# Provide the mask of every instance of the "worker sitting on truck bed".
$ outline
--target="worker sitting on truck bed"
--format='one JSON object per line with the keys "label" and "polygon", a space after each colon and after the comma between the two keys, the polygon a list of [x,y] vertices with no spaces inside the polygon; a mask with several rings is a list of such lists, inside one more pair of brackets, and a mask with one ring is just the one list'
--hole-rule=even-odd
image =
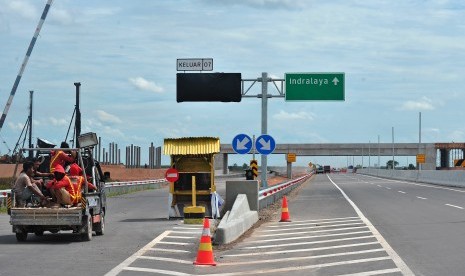
{"label": "worker sitting on truck bed", "polygon": [[[81,193],[81,190],[86,182],[85,178],[82,176],[83,172],[80,166],[75,163],[74,163],[70,165],[69,173],[70,175],[69,177],[72,181],[75,186],[77,192]],[[89,190],[96,190],[96,188],[92,183],[87,181],[88,189]],[[80,195],[79,198],[80,200]]]}
{"label": "worker sitting on truck bed", "polygon": [[40,190],[36,184],[40,182],[34,182],[30,179],[34,176],[33,166],[33,162],[29,161],[23,162],[23,169],[15,182],[14,186],[15,198],[17,207],[25,207],[27,202],[27,201],[31,199],[34,194],[41,200],[44,205],[47,200]]}
{"label": "worker sitting on truck bed", "polygon": [[49,189],[57,204],[66,205],[70,205],[74,204],[74,200],[77,196],[77,192],[69,177],[66,174],[64,169],[61,165],[57,165],[54,169],[54,175],[55,179],[50,181],[46,184],[46,188]]}
{"label": "worker sitting on truck bed", "polygon": [[[61,165],[64,168],[67,162],[70,163],[74,162],[76,154],[75,150],[70,152],[71,155],[70,155],[62,150],[57,150],[59,151],[51,151],[50,170],[53,173],[57,165]],[[60,146],[62,148],[69,148],[69,147],[68,143],[64,142],[62,142]]]}

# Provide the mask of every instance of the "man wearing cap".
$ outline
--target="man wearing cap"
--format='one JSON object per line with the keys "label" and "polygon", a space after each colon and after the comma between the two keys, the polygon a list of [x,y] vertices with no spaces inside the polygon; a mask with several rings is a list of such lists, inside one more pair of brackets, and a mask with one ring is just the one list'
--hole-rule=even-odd
{"label": "man wearing cap", "polygon": [[46,184],[46,188],[49,189],[52,196],[56,199],[56,203],[63,205],[70,205],[74,204],[74,200],[77,196],[75,188],[68,176],[67,177],[64,168],[60,165],[56,165],[54,169],[54,175],[55,179],[50,181]]}

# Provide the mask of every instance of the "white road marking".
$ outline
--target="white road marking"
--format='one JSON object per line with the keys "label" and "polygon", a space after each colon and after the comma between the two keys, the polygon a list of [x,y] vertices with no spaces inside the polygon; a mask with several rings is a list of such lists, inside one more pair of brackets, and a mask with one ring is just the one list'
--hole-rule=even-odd
{"label": "white road marking", "polygon": [[[292,230],[303,230],[308,229],[325,228],[342,226],[346,226],[359,225],[364,224],[363,222],[359,222],[357,223],[346,223],[340,224],[324,225],[320,226],[304,227],[300,227],[292,228]],[[266,232],[274,232],[285,231],[289,231],[289,229],[273,229],[271,230],[265,230],[259,231],[259,233]]]}
{"label": "white road marking", "polygon": [[300,234],[323,233],[321,232],[332,232],[350,230],[359,229],[363,228],[367,228],[369,226],[359,226],[357,227],[352,227],[342,228],[323,230],[304,231],[296,232],[292,232],[273,234],[269,234],[259,235],[256,237],[264,237],[283,236],[287,236],[291,235],[292,236]]}
{"label": "white road marking", "polygon": [[406,192],[402,191],[397,191],[400,193],[406,194]]}
{"label": "white road marking", "polygon": [[154,246],[158,243],[165,237],[171,233],[171,231],[165,231],[145,246],[131,256],[129,257],[117,266],[112,269],[112,270],[105,274],[105,276],[114,276],[118,274],[141,256],[148,250]]}
{"label": "white road marking", "polygon": [[[292,222],[292,224],[284,224],[265,226],[268,228],[293,228],[296,226],[314,225],[316,224],[320,225],[321,224],[331,224],[336,222],[331,221],[326,221],[324,222],[316,222],[300,223],[296,223]],[[348,220],[338,221],[337,222],[351,222],[360,221],[360,218],[356,219],[352,219]]]}
{"label": "white road marking", "polygon": [[400,270],[401,270],[404,275],[415,275],[406,264],[382,236],[379,232],[368,219],[355,204],[337,184],[327,175],[328,178],[342,194],[351,205],[354,209],[358,215],[365,223],[376,237],[382,246],[386,251]]}
{"label": "white road marking", "polygon": [[338,236],[342,236],[360,234],[371,233],[371,231],[358,231],[354,232],[341,233],[333,234],[318,235],[308,236],[299,236],[287,238],[277,238],[261,240],[255,240],[242,243],[244,244],[256,243],[275,242],[293,240],[300,240],[318,238],[331,237]]}
{"label": "white road marking", "polygon": [[346,241],[362,239],[376,238],[372,235],[368,235],[370,236],[364,236],[348,238],[334,239],[306,242],[292,243],[274,244],[272,245],[254,246],[240,248],[244,250],[249,250],[267,248],[283,247],[292,246],[308,245],[313,244],[329,243],[334,242]]}
{"label": "white road marking", "polygon": [[186,234],[197,235],[201,233],[202,233],[201,229],[200,231],[193,232],[187,231],[171,231],[171,233],[176,234]]}
{"label": "white road marking", "polygon": [[264,274],[282,272],[305,270],[319,268],[330,267],[344,265],[363,263],[390,260],[390,257],[378,257],[376,258],[371,258],[361,259],[346,261],[327,263],[317,264],[305,266],[289,267],[284,268],[268,269],[254,270],[250,271],[236,272],[228,273],[212,274],[208,274],[208,276],[231,276],[242,275],[253,274],[251,275],[258,274]]}
{"label": "white road marking", "polygon": [[389,187],[385,187],[386,189],[391,190],[391,188]]}
{"label": "white road marking", "polygon": [[361,243],[344,245],[332,246],[321,247],[313,248],[298,249],[290,250],[270,251],[264,252],[253,252],[249,253],[233,254],[225,255],[223,256],[232,257],[253,256],[270,255],[281,254],[285,253],[306,252],[324,250],[341,248],[354,247],[360,246],[371,245],[379,244],[379,242],[368,242],[364,243]]}
{"label": "white road marking", "polygon": [[421,184],[410,182],[397,180],[385,179],[373,176],[363,175],[366,177],[374,178],[379,179],[385,181],[393,182],[398,183],[403,183],[403,184],[419,186],[433,188],[437,189],[441,189],[465,193],[465,190],[460,190],[446,187],[435,185],[425,184]]}
{"label": "white road marking", "polygon": [[392,273],[401,272],[400,269],[396,268],[394,269],[387,269],[381,270],[369,271],[357,273],[348,274],[340,275],[335,275],[338,276],[370,276],[386,274]]}
{"label": "white road marking", "polygon": [[415,197],[419,199],[427,200],[428,199],[423,197],[417,196]]}
{"label": "white road marking", "polygon": [[229,263],[225,263],[217,264],[220,266],[247,265],[250,264],[275,263],[278,262],[283,262],[303,260],[316,259],[333,257],[342,256],[355,255],[371,253],[380,252],[384,251],[384,249],[380,248],[378,249],[364,250],[338,253],[319,255],[308,256],[300,257],[294,257],[274,259],[270,259],[250,261],[238,262]]}
{"label": "white road marking", "polygon": [[381,185],[377,185],[379,187],[383,187]]}
{"label": "white road marking", "polygon": [[153,260],[160,261],[171,262],[185,264],[193,264],[193,262],[191,261],[182,260],[178,259],[162,257],[144,256],[140,256],[137,258],[142,259]]}
{"label": "white road marking", "polygon": [[446,204],[444,205],[448,206],[460,209],[465,209],[462,207],[450,204]]}
{"label": "white road marking", "polygon": [[181,276],[191,276],[196,274],[190,274],[179,272],[167,270],[155,269],[146,268],[136,267],[127,267],[123,269],[129,271],[145,272],[162,274],[166,275]]}
{"label": "white road marking", "polygon": [[163,244],[176,245],[180,245],[184,246],[188,245],[192,245],[192,243],[188,243],[176,242],[160,241],[159,244]]}
{"label": "white road marking", "polygon": [[190,251],[184,250],[175,249],[165,248],[151,248],[147,250],[152,251],[159,251],[175,253],[190,253]]}
{"label": "white road marking", "polygon": [[352,219],[361,219],[358,217],[341,217],[339,218],[324,219],[306,220],[299,220],[295,221],[295,220],[291,221],[294,223],[299,223],[314,222],[331,221],[343,220]]}
{"label": "white road marking", "polygon": [[180,239],[194,239],[199,237],[189,236],[168,236],[165,238]]}

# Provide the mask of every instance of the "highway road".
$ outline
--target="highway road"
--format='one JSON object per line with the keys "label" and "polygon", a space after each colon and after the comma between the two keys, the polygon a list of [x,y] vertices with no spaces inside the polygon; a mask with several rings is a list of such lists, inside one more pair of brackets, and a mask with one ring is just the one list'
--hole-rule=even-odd
{"label": "highway road", "polygon": [[[7,215],[0,215],[0,275],[224,275],[346,275],[464,275],[465,263],[462,259],[465,250],[465,207],[465,190],[389,180],[351,174],[316,175],[305,183],[295,196],[288,197],[291,223],[279,223],[280,214],[276,213],[275,218],[258,228],[240,243],[229,249],[213,252],[218,265],[214,267],[193,266],[201,233],[201,226],[188,226],[177,220],[167,220],[167,189],[152,190],[109,198],[109,211],[105,236],[94,236],[92,242],[82,242],[72,234],[46,234],[42,237],[29,236],[27,242],[18,244],[9,225]],[[217,182],[220,194],[224,194],[224,179]]]}

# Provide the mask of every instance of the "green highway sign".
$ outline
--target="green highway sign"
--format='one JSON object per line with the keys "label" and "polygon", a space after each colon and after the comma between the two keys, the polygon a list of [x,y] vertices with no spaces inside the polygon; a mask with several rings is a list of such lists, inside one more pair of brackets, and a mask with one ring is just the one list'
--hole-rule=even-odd
{"label": "green highway sign", "polygon": [[345,83],[345,73],[285,73],[285,101],[345,101],[345,93],[344,89]]}

